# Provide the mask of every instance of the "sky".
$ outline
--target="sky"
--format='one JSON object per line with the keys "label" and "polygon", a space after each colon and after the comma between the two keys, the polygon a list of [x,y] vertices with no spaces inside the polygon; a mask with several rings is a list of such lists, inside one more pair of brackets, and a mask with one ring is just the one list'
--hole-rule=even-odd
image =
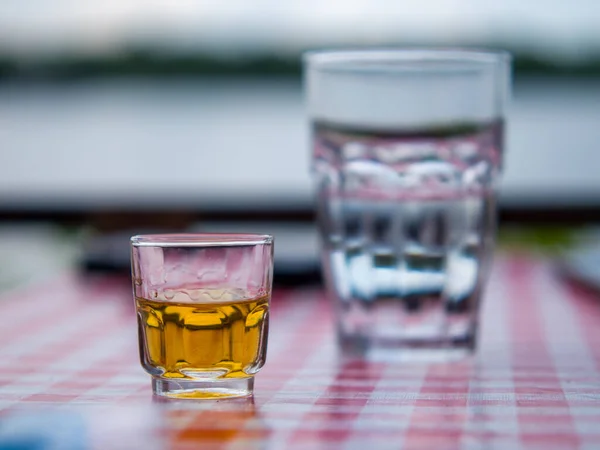
{"label": "sky", "polygon": [[500,42],[512,47],[549,53],[575,59],[600,52],[600,3],[596,0],[417,0],[285,0],[177,0],[1,0],[0,5],[0,52],[27,55],[51,54],[57,52],[111,53],[131,44],[143,44],[180,50],[197,49],[216,52],[291,51],[322,45],[408,43],[477,43]]}

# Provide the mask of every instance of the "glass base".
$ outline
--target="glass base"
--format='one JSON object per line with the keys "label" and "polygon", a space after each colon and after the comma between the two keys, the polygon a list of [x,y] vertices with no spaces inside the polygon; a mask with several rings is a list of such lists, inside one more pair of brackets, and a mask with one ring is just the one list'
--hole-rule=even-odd
{"label": "glass base", "polygon": [[152,382],[153,393],[157,396],[180,399],[217,399],[247,397],[253,395],[254,382],[254,378],[240,378],[222,379],[207,381],[188,380],[176,379],[168,379],[153,377]]}
{"label": "glass base", "polygon": [[475,350],[475,337],[471,335],[459,339],[443,340],[396,340],[369,338],[359,335],[349,335],[339,334],[338,340],[342,355],[348,359],[357,359],[375,362],[421,362],[428,363],[460,361],[473,355]]}

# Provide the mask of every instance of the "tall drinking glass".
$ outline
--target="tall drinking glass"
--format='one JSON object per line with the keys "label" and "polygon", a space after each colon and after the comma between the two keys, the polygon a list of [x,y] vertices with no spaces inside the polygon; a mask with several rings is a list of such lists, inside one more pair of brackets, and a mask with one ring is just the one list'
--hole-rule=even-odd
{"label": "tall drinking glass", "polygon": [[268,334],[268,316],[272,282],[273,264],[272,236],[240,234],[162,234],[135,236],[131,239],[133,287],[138,320],[140,357],[142,366],[152,377],[153,390],[156,395],[181,398],[215,398],[247,396],[252,394],[254,376],[265,363]]}
{"label": "tall drinking glass", "polygon": [[506,53],[444,49],[440,50],[401,49],[311,52],[305,55],[305,87],[312,132],[312,169],[316,187],[324,276],[335,304],[338,340],[343,353],[369,359],[444,360],[466,356],[474,350],[482,292],[493,251],[496,221],[496,187],[501,168],[505,109],[510,87],[510,57]]}

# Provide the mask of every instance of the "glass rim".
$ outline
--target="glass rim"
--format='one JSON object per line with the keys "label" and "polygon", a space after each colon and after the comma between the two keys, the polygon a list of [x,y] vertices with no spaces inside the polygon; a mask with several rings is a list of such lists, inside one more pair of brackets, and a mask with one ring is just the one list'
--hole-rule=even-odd
{"label": "glass rim", "polygon": [[[351,73],[398,73],[414,71],[421,72],[440,72],[489,69],[507,65],[513,58],[509,52],[502,50],[498,50],[452,47],[427,48],[411,47],[398,47],[394,48],[371,48],[323,49],[306,51],[303,55],[303,63],[307,69],[322,72]],[[369,67],[374,63],[386,64],[385,66]],[[431,63],[438,63],[432,67]]]}
{"label": "glass rim", "polygon": [[130,238],[130,242],[133,247],[195,247],[199,248],[208,247],[239,246],[265,245],[272,244],[273,236],[265,234],[247,233],[166,233],[164,234],[157,234],[135,235]]}

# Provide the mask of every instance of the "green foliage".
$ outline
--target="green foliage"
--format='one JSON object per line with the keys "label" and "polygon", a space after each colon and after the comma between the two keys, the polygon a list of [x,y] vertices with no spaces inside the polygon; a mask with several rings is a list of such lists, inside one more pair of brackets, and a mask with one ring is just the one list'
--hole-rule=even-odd
{"label": "green foliage", "polygon": [[[87,79],[97,77],[126,76],[147,76],[156,77],[189,76],[300,76],[301,72],[300,55],[279,56],[266,54],[261,56],[238,58],[225,58],[203,53],[175,54],[162,53],[150,50],[132,50],[110,56],[76,56],[70,55],[48,59],[25,62],[13,57],[0,56],[0,80],[18,79],[65,80]],[[600,77],[600,56],[578,63],[569,64],[548,60],[525,54],[516,54],[514,61],[514,71],[516,75],[538,75]]]}
{"label": "green foliage", "polygon": [[559,254],[571,247],[577,242],[580,230],[566,227],[545,226],[543,227],[504,227],[500,229],[498,237],[498,243],[500,248],[516,251],[522,250],[533,251],[537,251],[548,254]]}

